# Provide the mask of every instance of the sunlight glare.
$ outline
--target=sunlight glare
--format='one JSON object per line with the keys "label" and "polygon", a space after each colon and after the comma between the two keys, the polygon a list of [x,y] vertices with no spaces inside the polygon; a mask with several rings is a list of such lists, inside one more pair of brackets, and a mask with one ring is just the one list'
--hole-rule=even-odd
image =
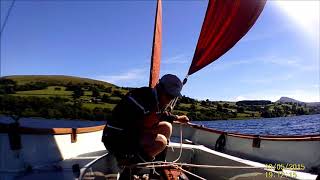
{"label": "sunlight glare", "polygon": [[280,1],[274,1],[277,7],[281,9],[285,14],[289,16],[291,20],[292,20],[301,28],[302,28],[307,35],[312,38],[316,38],[319,37],[319,17],[320,1],[316,0],[312,1],[299,0],[301,1],[282,1],[278,0]]}

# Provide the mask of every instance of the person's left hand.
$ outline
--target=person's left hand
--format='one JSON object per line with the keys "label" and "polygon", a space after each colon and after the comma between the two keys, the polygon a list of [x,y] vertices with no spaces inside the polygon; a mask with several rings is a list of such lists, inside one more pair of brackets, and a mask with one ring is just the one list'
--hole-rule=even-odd
{"label": "person's left hand", "polygon": [[180,115],[182,116],[177,116],[176,121],[179,121],[181,123],[188,123],[189,122],[189,118],[185,115]]}

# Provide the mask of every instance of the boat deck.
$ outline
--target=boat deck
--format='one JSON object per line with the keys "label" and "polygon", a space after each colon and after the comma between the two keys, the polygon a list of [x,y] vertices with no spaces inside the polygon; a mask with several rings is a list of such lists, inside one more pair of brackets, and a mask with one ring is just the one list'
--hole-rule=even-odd
{"label": "boat deck", "polygon": [[55,180],[59,179],[60,180],[65,180],[76,179],[76,178],[73,173],[73,168],[72,170],[73,165],[78,164],[79,168],[83,168],[85,165],[99,157],[107,153],[106,149],[105,151],[100,151],[83,154],[73,158],[63,160],[54,164],[46,165],[39,167],[35,167],[31,170],[22,174],[22,173],[18,174],[14,173],[4,173],[0,172],[0,179],[3,180],[14,180],[12,179],[21,180],[34,180],[38,179]]}
{"label": "boat deck", "polygon": [[[79,176],[79,174],[73,174],[73,166],[76,165],[78,170],[83,169],[95,160],[104,155],[108,153],[106,150],[99,151],[83,154],[78,156],[55,163],[34,167],[28,171],[24,173],[16,174],[18,173],[8,173],[0,172],[0,180],[11,180],[15,179],[20,180],[35,180],[40,179],[55,180],[57,179],[62,180],[77,179]],[[187,162],[192,159],[199,161],[197,164],[218,165],[237,165],[241,164],[247,166],[264,167],[264,164],[259,163],[239,158],[212,150],[208,148],[201,145],[193,145],[183,144],[182,146],[184,150],[180,159],[179,162]],[[234,173],[233,177],[236,179],[236,177],[241,179],[241,176],[234,176],[237,174],[241,174],[246,176],[251,175],[249,176],[256,175],[248,172],[252,170],[240,170],[242,171],[224,169],[223,171],[219,170],[200,169],[195,172],[209,177],[214,176],[225,176],[224,173],[230,174]],[[180,145],[179,143],[170,143],[170,147],[174,148],[176,151],[168,153],[168,160],[173,160],[177,158],[179,153]],[[296,172],[297,176],[296,179],[316,179],[316,175],[312,175],[307,173],[300,172]],[[202,155],[195,158],[191,155],[195,152],[201,152]],[[293,178],[287,177],[282,177],[279,179],[291,179]],[[259,171],[259,174],[264,177],[265,177],[265,174]],[[254,172],[258,172],[258,170],[254,170]],[[271,178],[263,178],[265,179],[269,179]],[[244,174],[242,173],[247,172]]]}

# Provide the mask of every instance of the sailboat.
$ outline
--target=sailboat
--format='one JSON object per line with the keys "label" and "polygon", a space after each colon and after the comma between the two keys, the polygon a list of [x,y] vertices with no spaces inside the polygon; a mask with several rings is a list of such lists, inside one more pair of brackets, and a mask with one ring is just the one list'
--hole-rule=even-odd
{"label": "sailboat", "polygon": [[[171,142],[169,146],[169,151],[167,155],[166,162],[147,162],[138,164],[133,167],[143,172],[149,174],[142,169],[163,168],[162,179],[271,179],[316,179],[316,176],[305,172],[305,171],[318,168],[320,164],[320,135],[304,136],[255,136],[242,134],[230,133],[214,130],[193,124],[174,124],[173,139],[179,139],[181,141]],[[214,0],[209,0],[205,18],[192,62],[187,75],[183,83],[186,84],[188,77],[219,58],[235,45],[252,27],[262,11],[266,3],[266,0],[241,0],[237,1],[231,0],[220,1]],[[118,179],[120,174],[118,173],[119,169],[113,169],[115,161],[111,154],[107,153],[91,163],[82,169],[81,179],[89,179],[93,177],[111,178]],[[156,13],[152,55],[151,62],[149,86],[154,87],[159,79],[161,48],[161,21],[162,17],[161,6],[161,0],[158,0]],[[173,109],[177,99],[170,103]]]}
{"label": "sailboat", "polygon": [[[174,129],[165,162],[145,162],[131,165],[132,172],[131,177],[138,179],[154,179],[153,175],[159,173],[158,179],[233,179],[319,179],[320,159],[320,134],[309,136],[256,136],[219,131],[191,124],[174,124]],[[122,168],[113,155],[108,152],[100,141],[105,125],[94,126],[55,128],[46,127],[42,128],[21,127],[14,124],[0,124],[0,173],[6,173],[3,179],[81,179],[85,180],[92,179],[120,179]],[[208,6],[198,42],[191,65],[184,81],[185,85],[188,77],[219,58],[235,45],[250,29],[258,18],[266,4],[266,0],[209,0]],[[158,0],[156,12],[149,87],[154,87],[158,80],[160,71],[162,2]],[[173,109],[177,99],[170,104]],[[15,173],[20,173],[19,177]]]}

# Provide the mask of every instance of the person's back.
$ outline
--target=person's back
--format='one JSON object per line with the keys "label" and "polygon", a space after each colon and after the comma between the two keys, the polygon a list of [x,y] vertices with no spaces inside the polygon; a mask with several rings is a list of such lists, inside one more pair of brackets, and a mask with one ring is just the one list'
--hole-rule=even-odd
{"label": "person's back", "polygon": [[181,95],[180,93],[182,86],[181,80],[174,75],[167,74],[163,76],[155,88],[144,87],[133,90],[124,96],[119,104],[112,110],[112,117],[109,121],[104,131],[102,140],[109,151],[113,152],[116,156],[121,157],[128,155],[141,155],[148,158],[150,160],[161,153],[166,147],[169,141],[172,131],[172,127],[171,123],[175,120],[179,121],[183,123],[190,121],[186,116],[175,116],[165,110],[170,101]]}
{"label": "person's back", "polygon": [[[135,153],[137,147],[139,143],[139,136],[143,129],[143,122],[144,116],[151,112],[156,106],[157,101],[153,89],[148,87],[141,87],[133,90],[126,94],[122,99],[115,107],[112,112],[112,118],[106,122],[108,123],[104,130],[103,142],[109,142],[105,145],[112,151],[124,153],[124,152],[131,153]],[[115,146],[118,148],[114,148],[114,144],[118,144]],[[127,142],[128,138],[131,141]]]}

